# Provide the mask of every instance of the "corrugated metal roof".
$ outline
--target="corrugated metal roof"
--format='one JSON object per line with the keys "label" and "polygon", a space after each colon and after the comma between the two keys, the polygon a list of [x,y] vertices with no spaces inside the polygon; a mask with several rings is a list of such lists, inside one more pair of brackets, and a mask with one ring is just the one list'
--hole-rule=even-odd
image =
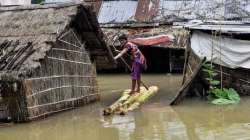
{"label": "corrugated metal roof", "polygon": [[0,3],[0,5],[30,5],[31,4],[31,0],[1,0]]}
{"label": "corrugated metal roof", "polygon": [[181,19],[217,19],[221,20],[230,19],[245,18],[250,17],[250,0],[198,0],[200,1],[194,0],[144,0],[132,1],[127,0],[123,1],[104,1],[101,7],[99,14],[99,23],[127,23],[132,21],[137,22],[166,22],[173,21]]}
{"label": "corrugated metal roof", "polygon": [[207,30],[218,31],[224,33],[245,33],[250,34],[250,24],[246,24],[238,22],[230,22],[224,21],[226,22],[221,22],[214,24],[210,22],[208,23],[191,24],[188,24],[183,27],[193,30]]}
{"label": "corrugated metal roof", "polygon": [[127,22],[135,19],[134,18],[134,17],[137,6],[138,1],[130,1],[124,0],[126,1],[103,1],[98,17],[99,22],[102,23],[111,23],[115,22],[116,23]]}
{"label": "corrugated metal roof", "polygon": [[184,1],[180,0],[179,1],[173,0],[161,0],[160,3],[160,7],[158,15],[157,20],[164,19],[168,18],[175,17],[186,19],[209,19],[220,18],[224,16],[223,8],[225,8],[221,6],[218,6],[217,1],[219,0],[208,0],[210,1],[202,0],[198,1],[194,0],[188,0]]}
{"label": "corrugated metal roof", "polygon": [[249,19],[250,15],[250,1],[248,0],[226,0],[225,3],[225,17],[228,18],[236,18],[240,16],[240,17],[244,17],[244,18],[248,17]]}

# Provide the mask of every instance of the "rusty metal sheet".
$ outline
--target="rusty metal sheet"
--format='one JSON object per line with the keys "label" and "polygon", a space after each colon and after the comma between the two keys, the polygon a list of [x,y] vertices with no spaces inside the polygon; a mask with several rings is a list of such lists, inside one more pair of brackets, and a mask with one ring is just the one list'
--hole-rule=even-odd
{"label": "rusty metal sheet", "polygon": [[152,22],[154,17],[156,16],[158,11],[159,5],[160,0],[139,0],[138,3],[138,4],[135,15],[135,19],[140,22]]}
{"label": "rusty metal sheet", "polygon": [[85,2],[91,5],[92,5],[93,9],[97,16],[98,14],[102,4],[103,0],[84,0]]}

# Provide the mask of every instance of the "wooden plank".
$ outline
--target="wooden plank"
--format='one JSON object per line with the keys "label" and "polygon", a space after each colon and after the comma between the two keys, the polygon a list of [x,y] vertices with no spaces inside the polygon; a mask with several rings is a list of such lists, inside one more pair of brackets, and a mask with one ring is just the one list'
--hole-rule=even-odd
{"label": "wooden plank", "polygon": [[188,45],[185,51],[185,59],[183,72],[183,76],[182,85],[183,85],[186,79],[186,76],[187,66],[190,54],[190,45]]}
{"label": "wooden plank", "polygon": [[172,58],[170,57],[172,57],[171,53],[171,49],[169,49],[169,72],[172,73]]}
{"label": "wooden plank", "polygon": [[186,95],[188,91],[190,86],[198,74],[200,70],[202,67],[202,65],[205,60],[204,58],[203,60],[199,62],[198,67],[197,65],[196,69],[193,70],[193,72],[189,78],[187,79],[179,90],[177,94],[173,100],[171,101],[170,105],[178,105],[183,99]]}

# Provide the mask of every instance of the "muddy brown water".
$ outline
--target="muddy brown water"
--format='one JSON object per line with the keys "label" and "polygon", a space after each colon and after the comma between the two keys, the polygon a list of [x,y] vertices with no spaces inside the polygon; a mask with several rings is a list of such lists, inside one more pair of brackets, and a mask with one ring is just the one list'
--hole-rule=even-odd
{"label": "muddy brown water", "polygon": [[115,75],[99,75],[99,83],[101,95],[101,101],[74,110],[68,111],[51,116],[42,120],[21,124],[17,124],[9,126],[0,127],[0,140],[237,140],[250,140],[250,97],[244,97],[238,105],[220,107],[209,104],[207,101],[196,98],[186,99],[181,105],[173,107],[168,106],[169,102],[174,96],[180,85],[181,79],[181,75],[152,74],[143,76],[144,82],[150,85],[156,85],[160,87],[160,91],[146,103],[138,109],[123,116],[116,116],[102,117],[102,109],[116,100],[122,91],[130,86],[130,81],[128,75],[125,74],[121,75]]}

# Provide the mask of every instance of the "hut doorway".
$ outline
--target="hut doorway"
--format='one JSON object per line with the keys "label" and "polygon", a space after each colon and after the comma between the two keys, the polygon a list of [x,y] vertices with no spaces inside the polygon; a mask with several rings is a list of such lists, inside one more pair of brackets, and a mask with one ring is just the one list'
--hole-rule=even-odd
{"label": "hut doorway", "polygon": [[11,121],[10,120],[8,107],[7,103],[2,94],[2,92],[0,92],[0,124],[3,123]]}
{"label": "hut doorway", "polygon": [[181,73],[183,69],[184,61],[184,54],[185,50],[183,49],[177,49],[167,48],[156,46],[140,46],[139,48],[145,56],[147,60],[147,62],[148,68],[146,72],[153,73]]}
{"label": "hut doorway", "polygon": [[[155,46],[139,46],[139,48],[144,55],[145,55],[147,62],[147,70],[142,73],[182,73],[184,65],[185,57],[185,49],[183,48],[171,48]],[[130,72],[130,71],[121,59],[117,59],[117,67],[114,69],[106,69],[98,70],[98,73],[117,73]],[[131,57],[127,54],[126,53],[123,57],[127,63],[131,66]],[[114,53],[115,55],[118,53]],[[120,47],[119,50],[121,50]]]}

